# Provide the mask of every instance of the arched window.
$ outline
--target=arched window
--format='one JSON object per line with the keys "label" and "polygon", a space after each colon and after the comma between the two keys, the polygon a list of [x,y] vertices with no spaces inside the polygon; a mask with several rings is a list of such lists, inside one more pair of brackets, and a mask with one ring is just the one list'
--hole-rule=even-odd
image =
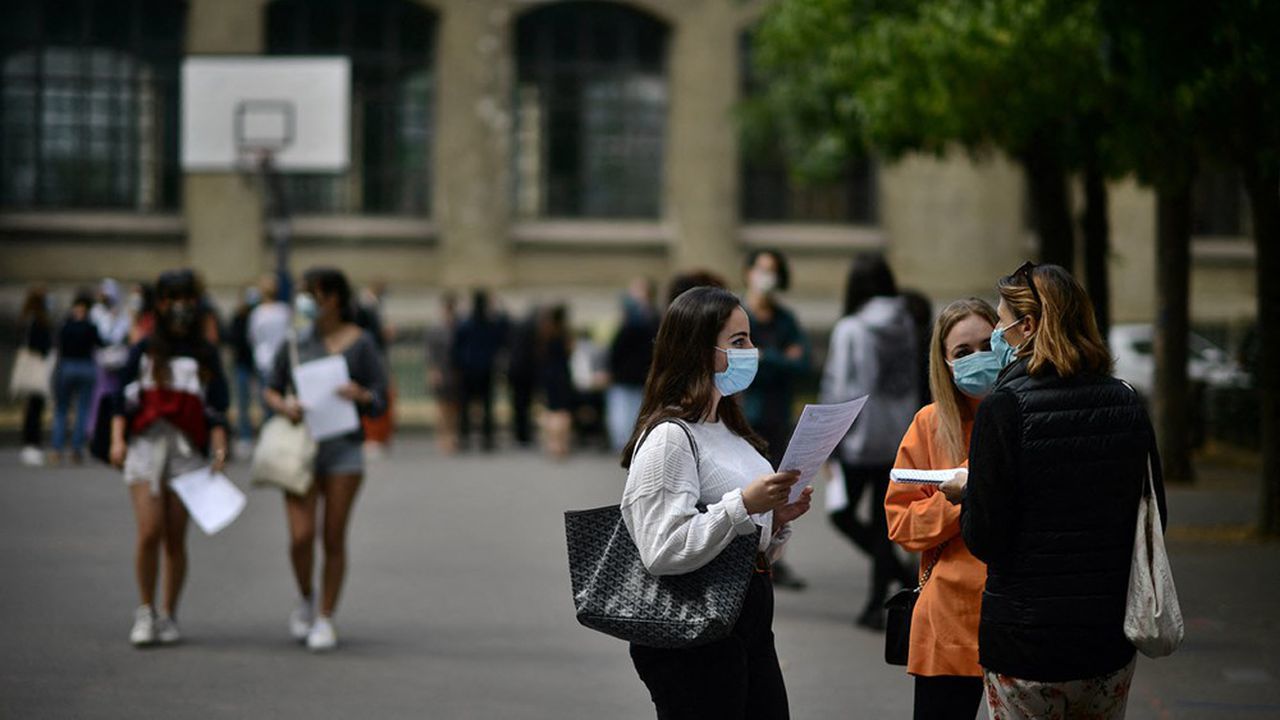
{"label": "arched window", "polygon": [[[873,224],[877,221],[874,163],[865,158],[850,161],[832,180],[825,182],[803,182],[793,177],[792,167],[775,128],[768,127],[768,117],[756,117],[757,125],[741,145],[740,217],[745,222],[779,222]],[[759,89],[752,59],[751,33],[741,35],[739,55],[743,97],[750,99]]]}
{"label": "arched window", "polygon": [[343,174],[297,174],[284,177],[292,210],[303,212],[385,214],[426,216],[430,210],[430,159],[433,119],[436,15],[411,0],[274,0],[267,8],[267,52],[278,55],[346,55],[352,60],[351,167]]}
{"label": "arched window", "polygon": [[668,103],[666,68],[668,29],[660,20],[622,5],[600,2],[568,2],[539,7],[519,17],[516,27],[517,78],[513,146],[516,214],[521,217],[655,218],[661,215],[663,155]]}
{"label": "arched window", "polygon": [[0,32],[0,138],[0,205],[11,208],[114,208],[138,210],[170,209],[178,206],[180,178],[178,163],[178,68],[185,36],[185,4],[168,0],[71,0],[57,3],[23,0],[8,5]]}

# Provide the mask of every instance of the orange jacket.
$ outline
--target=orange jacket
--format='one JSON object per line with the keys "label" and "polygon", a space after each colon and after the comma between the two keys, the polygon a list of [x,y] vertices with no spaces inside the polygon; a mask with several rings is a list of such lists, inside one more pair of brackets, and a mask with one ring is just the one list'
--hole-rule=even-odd
{"label": "orange jacket", "polygon": [[[986,566],[969,552],[960,534],[960,506],[951,504],[936,487],[925,485],[891,482],[885,498],[889,537],[906,550],[921,553],[921,572],[936,560],[931,576],[921,593],[913,615],[908,666],[908,673],[924,676],[982,676],[978,660],[978,630],[982,593],[986,578]],[[898,450],[895,467],[917,469],[944,469],[955,466],[954,461],[944,457],[935,439],[937,405],[931,403],[917,413]],[[964,408],[963,429],[966,458],[975,404]]]}

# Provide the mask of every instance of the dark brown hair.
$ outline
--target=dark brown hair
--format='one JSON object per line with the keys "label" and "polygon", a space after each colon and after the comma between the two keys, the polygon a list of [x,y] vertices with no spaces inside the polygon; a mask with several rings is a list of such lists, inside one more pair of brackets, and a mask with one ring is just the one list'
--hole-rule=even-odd
{"label": "dark brown hair", "polygon": [[[714,391],[714,356],[717,339],[734,310],[741,307],[738,298],[726,290],[712,287],[696,287],[683,293],[671,303],[660,325],[654,347],[653,360],[646,382],[638,420],[621,458],[622,467],[629,468],[636,447],[650,428],[666,419],[677,418],[693,424],[701,421],[710,407]],[[722,398],[718,406],[718,420],[763,453],[766,443],[750,428],[736,396]]]}
{"label": "dark brown hair", "polygon": [[[201,288],[196,275],[189,269],[162,272],[155,284],[155,295],[158,303],[170,301],[163,312],[158,312],[154,331],[147,341],[147,352],[151,360],[153,377],[158,385],[165,386],[172,382],[170,363],[182,344],[186,344],[199,366],[200,381],[206,385],[212,380],[214,364],[216,360],[216,348],[204,338],[200,328],[200,314],[197,308],[201,294]],[[192,318],[184,336],[174,332],[171,319],[172,303],[177,300],[191,303]]]}
{"label": "dark brown hair", "polygon": [[43,285],[34,285],[28,291],[21,310],[20,317],[23,321],[30,322],[40,326],[49,326],[49,316],[47,308],[47,291]]}
{"label": "dark brown hair", "polygon": [[1053,370],[1061,377],[1070,377],[1082,373],[1109,375],[1112,370],[1112,356],[1098,329],[1093,306],[1086,292],[1076,279],[1062,267],[1055,265],[1029,265],[1011,275],[1001,278],[997,284],[997,290],[1016,318],[1031,317],[1037,319],[1037,330],[1024,343],[1017,356],[1028,358],[1028,373],[1034,376]]}

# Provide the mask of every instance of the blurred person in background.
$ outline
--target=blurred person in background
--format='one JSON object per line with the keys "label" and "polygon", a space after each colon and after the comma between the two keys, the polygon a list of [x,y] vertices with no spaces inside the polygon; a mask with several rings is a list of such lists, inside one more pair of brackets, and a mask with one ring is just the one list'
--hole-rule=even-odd
{"label": "blurred person in background", "polygon": [[64,461],[68,440],[68,413],[74,399],[76,409],[70,437],[71,459],[77,463],[83,462],[90,409],[97,377],[97,369],[94,356],[103,343],[97,327],[88,317],[94,300],[87,292],[81,291],[75,298],[68,316],[58,332],[58,360],[53,379],[54,403],[51,462],[56,464]]}
{"label": "blurred person in background", "polygon": [[[974,720],[983,694],[982,671],[978,661],[978,620],[987,567],[970,553],[960,534],[960,510],[936,486],[892,481],[883,500],[890,539],[909,552],[921,554],[920,590],[911,622],[907,672],[914,677],[914,717],[920,720]],[[996,311],[983,300],[972,298],[952,302],[941,312],[929,345],[929,379],[935,401],[918,411],[899,447],[894,468],[941,470],[967,465],[971,432],[979,403],[989,394],[998,372],[992,360],[990,337],[997,323]]]}
{"label": "blurred person in background", "polygon": [[[755,380],[743,396],[744,411],[751,426],[767,443],[767,458],[776,469],[783,457],[791,435],[795,384],[810,374],[812,363],[809,342],[792,312],[780,303],[777,296],[790,288],[790,268],[784,256],[775,250],[757,250],[748,255],[744,269],[746,289],[744,305],[749,317],[753,342],[760,352],[759,368]],[[775,586],[801,591],[807,584],[780,556],[773,566]]]}
{"label": "blurred person in background", "polygon": [[913,290],[904,290],[901,294],[916,329],[917,347],[919,351],[917,362],[920,372],[919,385],[921,392],[920,402],[921,407],[933,402],[930,378],[930,353],[933,323],[933,302],[921,292]]}
{"label": "blurred person in background", "polygon": [[389,448],[394,431],[395,384],[391,361],[390,350],[395,338],[395,327],[386,320],[384,309],[387,287],[386,282],[379,279],[361,291],[356,310],[355,322],[373,337],[385,363],[388,382],[385,412],[376,417],[364,416],[361,420],[364,426],[366,455],[370,458],[380,458]]}
{"label": "blurred person in background", "polygon": [[440,324],[427,330],[426,337],[426,349],[427,387],[436,400],[438,413],[437,441],[441,451],[451,455],[458,449],[459,379],[451,361],[453,340],[458,322],[457,297],[453,292],[444,292],[440,301]]}
{"label": "blurred person in background", "polygon": [[458,325],[452,348],[453,367],[460,377],[459,428],[459,450],[468,450],[471,437],[472,420],[471,413],[473,405],[478,403],[482,414],[481,425],[482,450],[491,452],[495,447],[495,432],[493,414],[493,387],[496,362],[506,340],[506,324],[492,311],[490,295],[485,291],[477,289],[473,292],[471,315]]}
{"label": "blurred person in background", "polygon": [[[154,334],[131,348],[114,402],[109,458],[112,465],[123,470],[123,477],[131,497],[137,528],[135,571],[141,603],[136,610],[129,641],[136,646],[176,643],[182,638],[176,620],[178,602],[187,574],[186,533],[189,513],[168,484],[173,478],[209,466],[212,472],[221,472],[227,457],[226,414],[230,399],[217,347],[208,341],[202,328],[198,284],[192,272],[183,270],[163,273],[156,283],[156,325]],[[163,604],[157,608],[154,597],[160,572],[159,557],[162,547],[164,556]]]}
{"label": "blurred person in background", "polygon": [[652,360],[653,346],[660,318],[653,302],[654,286],[648,279],[638,278],[632,281],[622,299],[623,320],[609,348],[608,355],[609,383],[605,399],[608,431],[612,449],[620,452],[632,434],[643,397],[643,388]]}
{"label": "blurred person in background", "polygon": [[104,345],[95,352],[97,375],[94,396],[90,406],[88,427],[95,427],[102,400],[114,394],[119,387],[120,373],[127,359],[129,350],[129,332],[132,324],[129,309],[122,300],[119,283],[115,279],[107,278],[100,283],[97,300],[90,312],[90,319],[96,326]]}
{"label": "blurred person in background", "polygon": [[510,330],[507,358],[507,379],[511,397],[513,437],[520,447],[530,447],[534,440],[534,430],[532,420],[532,407],[535,393],[539,384],[540,372],[539,367],[538,336],[543,310],[535,305],[529,309],[524,318],[514,323]]}
{"label": "blurred person in background", "polygon": [[216,303],[208,292],[206,283],[198,270],[191,270],[198,293],[197,309],[198,317],[198,325],[205,339],[216,347],[222,345],[223,327],[220,313]]}
{"label": "blurred person in background", "polygon": [[236,440],[234,448],[236,457],[248,457],[255,433],[251,415],[254,396],[261,398],[261,384],[254,360],[253,346],[249,336],[249,317],[260,301],[261,295],[259,288],[250,286],[242,290],[241,301],[232,318],[228,339],[233,351],[236,392]]}
{"label": "blurred person in background", "polygon": [[150,284],[142,283],[136,283],[131,290],[128,303],[131,320],[128,341],[131,346],[150,336],[154,332],[155,324],[155,302],[154,289]]}
{"label": "blurred person in background", "polygon": [[[832,523],[858,548],[873,558],[868,600],[857,621],[861,627],[883,631],[885,620],[884,602],[894,581],[905,587],[914,583],[913,573],[898,559],[888,535],[883,502],[900,441],[920,406],[920,397],[916,327],[884,258],[877,253],[862,253],[854,259],[848,275],[843,318],[834,326],[820,392],[822,403],[838,403],[869,395],[860,423],[856,421],[838,449],[849,505],[831,514]],[[865,522],[856,516],[862,495],[869,491],[872,497],[870,522]]]}
{"label": "blurred person in background", "polygon": [[[339,640],[332,621],[346,572],[346,538],[350,515],[365,472],[362,427],[348,434],[318,442],[312,486],[304,496],[283,493],[290,536],[290,559],[300,597],[288,621],[292,638],[305,642],[309,650],[316,652],[332,650]],[[340,396],[353,402],[361,415],[377,415],[385,411],[386,376],[384,363],[372,335],[355,324],[352,291],[343,272],[330,268],[312,268],[305,273],[296,301],[297,316],[307,325],[298,335],[296,351],[299,364],[337,355],[345,361],[351,381],[337,391]],[[298,424],[304,415],[296,393],[286,393],[293,383],[293,364],[287,344],[277,354],[265,394],[272,409]],[[324,556],[321,591],[318,603],[313,592],[316,536],[321,537]]]}
{"label": "blurred person in background", "polygon": [[567,308],[563,305],[557,305],[547,311],[541,323],[538,341],[538,363],[544,406],[543,434],[545,450],[553,459],[562,459],[568,455],[570,449],[572,417],[575,392],[570,369],[570,360],[573,344],[569,329]]}
{"label": "blurred person in background", "polygon": [[248,336],[253,348],[254,360],[259,376],[259,381],[265,383],[265,379],[271,375],[278,352],[285,342],[291,329],[293,313],[290,307],[280,295],[277,278],[271,274],[264,274],[259,280],[258,285],[261,296],[259,304],[250,312],[248,324]]}
{"label": "blurred person in background", "polygon": [[[53,332],[49,309],[49,299],[44,286],[36,285],[28,290],[19,317],[21,332],[21,346],[39,357],[47,360],[53,347]],[[43,443],[43,417],[46,404],[46,394],[50,391],[46,387],[44,392],[33,392],[25,398],[23,420],[21,462],[29,466],[39,466],[44,464]]]}
{"label": "blurred person in background", "polygon": [[725,289],[729,286],[721,276],[706,270],[694,270],[689,272],[677,273],[670,281],[668,291],[667,302],[668,306],[686,291],[695,287],[711,287]]}

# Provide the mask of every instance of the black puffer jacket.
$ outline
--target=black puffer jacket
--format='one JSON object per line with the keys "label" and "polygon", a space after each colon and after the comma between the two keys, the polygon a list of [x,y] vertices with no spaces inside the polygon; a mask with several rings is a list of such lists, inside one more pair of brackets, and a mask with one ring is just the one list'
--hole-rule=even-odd
{"label": "black puffer jacket", "polygon": [[1027,680],[1054,682],[1098,677],[1124,667],[1135,654],[1122,629],[1139,497],[1147,477],[1147,455],[1151,455],[1161,516],[1167,518],[1158,457],[1150,422],[1138,396],[1122,382],[1107,376],[1083,375],[1063,379],[1052,371],[1032,378],[1023,359],[1006,368],[978,410],[971,439],[969,479],[961,515],[963,537],[970,551],[989,566],[979,629],[980,664],[988,670]]}

